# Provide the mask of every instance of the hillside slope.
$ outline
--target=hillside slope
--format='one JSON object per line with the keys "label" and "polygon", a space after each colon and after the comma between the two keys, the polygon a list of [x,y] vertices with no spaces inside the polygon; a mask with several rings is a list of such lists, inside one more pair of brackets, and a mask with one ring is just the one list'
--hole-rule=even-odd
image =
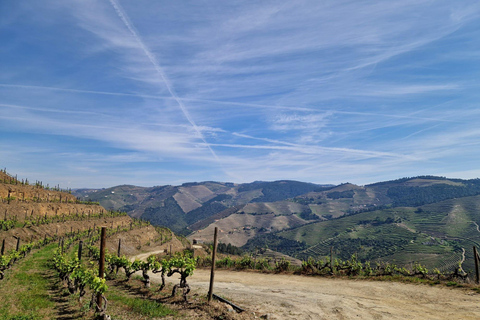
{"label": "hillside slope", "polygon": [[480,179],[464,180],[430,176],[420,176],[376,183],[362,186],[347,183],[336,186],[319,186],[292,181],[258,182],[247,184],[236,184],[209,182],[185,184],[181,186],[166,186],[144,189],[139,194],[131,193],[136,187],[123,186],[88,193],[88,198],[100,201],[112,201],[121,205],[136,198],[144,200],[123,205],[123,209],[132,209],[129,214],[145,218],[156,224],[164,224],[189,236],[190,240],[211,241],[214,227],[219,227],[219,241],[251,249],[268,246],[285,254],[304,259],[310,257],[321,258],[329,255],[330,247],[334,247],[336,256],[347,259],[356,252],[361,260],[390,261],[406,264],[416,261],[444,270],[455,268],[463,259],[465,269],[472,269],[471,246],[479,243],[477,226],[480,222],[477,212],[480,201]]}
{"label": "hillside slope", "polygon": [[[177,233],[189,234],[194,230],[191,226],[222,212],[228,212],[233,215],[236,211],[226,209],[235,208],[241,209],[244,205],[249,204],[245,211],[240,213],[253,214],[268,213],[273,212],[278,215],[289,215],[301,213],[306,210],[310,212],[304,205],[284,201],[321,188],[321,186],[315,184],[292,181],[276,181],[274,182],[255,182],[248,184],[240,184],[213,182],[187,183],[180,186],[161,186],[146,188],[125,185],[99,190],[77,189],[73,193],[83,200],[97,201],[107,208],[124,211],[131,216],[146,219],[155,224],[167,226]],[[301,220],[306,223],[305,219]]]}
{"label": "hillside slope", "polygon": [[[135,241],[127,241],[124,247],[126,253],[133,254],[139,252],[135,248],[140,247],[146,243],[157,243],[161,236],[155,228],[145,224],[142,232],[135,227],[138,223],[124,213],[109,211],[96,202],[86,201],[80,201],[66,190],[62,191],[57,187],[52,189],[38,182],[33,185],[29,184],[28,180],[20,181],[5,172],[0,171],[0,238],[4,247],[2,251],[6,252],[16,249],[17,242],[21,245],[27,243],[53,237],[58,238],[90,230],[94,230],[104,226],[112,230],[119,230],[128,229],[126,233],[117,235],[111,239],[130,238]],[[165,235],[165,239],[173,237]]]}
{"label": "hillside slope", "polygon": [[[451,271],[456,268],[461,261],[466,260],[463,264],[464,269],[468,271],[473,270],[472,244],[480,248],[480,234],[478,224],[480,220],[480,196],[473,196],[447,200],[418,207],[396,207],[357,213],[330,220],[317,222],[283,231],[276,232],[268,237],[264,235],[250,240],[246,247],[260,246],[268,244],[269,248],[303,259],[310,257],[318,259],[330,257],[330,247],[333,247],[335,256],[347,260],[351,255],[356,254],[360,260],[381,261],[397,263],[403,265],[419,262],[431,269],[435,267],[443,271]],[[287,240],[302,244],[303,249],[299,251],[292,250]]]}
{"label": "hillside slope", "polygon": [[[0,221],[0,295],[2,299],[0,319],[97,319],[101,317],[90,300],[96,298],[95,290],[101,290],[109,309],[102,310],[115,319],[140,320],[167,316],[184,319],[253,319],[249,312],[246,316],[229,314],[225,305],[215,302],[207,306],[203,297],[199,299],[197,293],[189,304],[179,303],[184,298],[171,296],[173,285],[169,285],[162,291],[145,288],[146,282],[130,276],[135,273],[142,274],[145,280],[147,265],[152,275],[151,262],[128,261],[136,256],[143,256],[144,260],[153,253],[176,260],[176,253],[183,253],[192,245],[184,238],[178,237],[167,228],[153,227],[146,221],[134,219],[124,213],[108,211],[96,202],[82,202],[67,192],[49,188],[37,183],[33,186],[5,174],[0,176],[0,210],[2,214]],[[100,234],[101,227],[106,229],[106,279],[98,278]],[[130,258],[117,258],[117,250]],[[119,273],[114,266],[123,266]],[[201,255],[203,251],[199,249],[194,252]]]}

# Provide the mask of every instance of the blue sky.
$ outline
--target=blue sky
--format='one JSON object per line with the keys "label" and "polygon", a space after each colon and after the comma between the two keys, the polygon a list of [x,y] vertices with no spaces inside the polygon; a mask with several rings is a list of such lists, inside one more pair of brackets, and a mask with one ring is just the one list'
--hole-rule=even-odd
{"label": "blue sky", "polygon": [[105,187],[123,184],[147,186],[209,180],[239,182],[288,179],[320,183],[349,182],[363,184],[402,177],[428,174],[462,178],[480,178],[480,82],[480,3],[476,1],[191,1],[103,0],[54,1],[0,1],[0,165],[12,173],[64,187]]}

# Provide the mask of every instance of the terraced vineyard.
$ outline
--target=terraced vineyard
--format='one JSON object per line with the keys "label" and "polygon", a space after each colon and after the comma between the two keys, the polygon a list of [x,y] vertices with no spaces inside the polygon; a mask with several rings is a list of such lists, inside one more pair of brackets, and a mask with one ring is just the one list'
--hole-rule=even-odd
{"label": "terraced vineyard", "polygon": [[443,255],[441,261],[436,265],[440,272],[448,272],[452,270],[456,267],[458,266],[462,259],[462,252],[454,252],[449,255]]}
{"label": "terraced vineyard", "polygon": [[[182,252],[191,245],[185,239],[174,235],[168,228],[154,227],[144,220],[133,219],[123,213],[106,210],[97,203],[80,201],[58,187],[51,189],[38,182],[32,185],[0,171],[0,209],[2,213],[0,233],[1,248],[0,259],[0,295],[3,299],[0,308],[0,319],[26,319],[30,320],[51,319],[95,319],[104,315],[112,315],[114,319],[135,320],[172,316],[183,318],[224,318],[227,313],[225,306],[214,302],[206,309],[204,299],[196,299],[185,309],[180,295],[172,296],[173,285],[167,283],[165,290],[149,289],[149,273],[160,272],[168,276],[178,273],[185,277],[193,271],[195,260],[176,255],[175,252]],[[99,276],[99,254],[100,230],[103,226],[106,231],[106,265],[107,281]],[[162,253],[165,258],[161,265],[153,256],[146,261],[131,261],[127,257],[146,252]],[[100,304],[96,298],[97,295],[103,296]],[[166,251],[172,256],[167,259]],[[184,289],[180,284],[179,291]],[[121,251],[117,257],[119,247]]]}
{"label": "terraced vineyard", "polygon": [[467,272],[471,272],[474,267],[472,252],[472,246],[480,247],[480,234],[479,230],[480,216],[478,212],[480,200],[479,196],[447,200],[437,203],[416,207],[402,207],[369,211],[325,221],[321,221],[285,231],[277,232],[277,236],[306,243],[308,248],[294,256],[304,260],[310,256],[316,259],[329,258],[330,254],[330,247],[334,246],[334,256],[343,259],[348,259],[352,254],[356,254],[362,261],[383,262],[390,262],[408,266],[416,262],[426,265],[430,269],[436,268],[442,271],[451,271],[457,267],[462,258],[462,249],[465,249],[465,259],[462,266]]}
{"label": "terraced vineyard", "polygon": [[324,240],[315,245],[314,245],[299,253],[298,257],[304,259],[302,260],[306,260],[310,257],[317,259],[321,258],[326,257],[330,254],[330,249],[332,245],[336,238],[346,234],[346,232],[343,233],[338,235]]}

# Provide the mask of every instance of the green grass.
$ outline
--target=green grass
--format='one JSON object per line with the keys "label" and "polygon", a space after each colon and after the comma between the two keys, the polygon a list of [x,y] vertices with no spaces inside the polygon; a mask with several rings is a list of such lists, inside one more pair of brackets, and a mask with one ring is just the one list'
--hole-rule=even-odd
{"label": "green grass", "polygon": [[33,320],[42,319],[34,315],[16,315],[14,316],[7,316],[7,318],[3,318],[1,319],[8,320]]}
{"label": "green grass", "polygon": [[0,319],[18,320],[23,319],[33,320],[40,319],[51,319],[55,304],[52,300],[49,294],[49,282],[45,275],[48,268],[47,264],[53,258],[53,249],[57,244],[52,244],[35,252],[33,252],[18,262],[10,269],[6,271],[6,277],[2,282],[3,286],[0,289],[0,295],[3,301],[0,311]]}
{"label": "green grass", "polygon": [[132,297],[122,294],[118,292],[108,292],[108,298],[111,303],[117,302],[124,305],[129,311],[142,315],[150,317],[163,317],[169,315],[174,315],[177,313],[164,305],[155,301],[136,297]]}

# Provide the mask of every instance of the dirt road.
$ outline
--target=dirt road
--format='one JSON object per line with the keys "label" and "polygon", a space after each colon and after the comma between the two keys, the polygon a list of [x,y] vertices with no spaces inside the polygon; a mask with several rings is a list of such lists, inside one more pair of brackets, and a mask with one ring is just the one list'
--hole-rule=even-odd
{"label": "dirt road", "polygon": [[[418,285],[388,282],[334,279],[288,275],[280,275],[216,270],[214,292],[229,299],[252,312],[261,315],[269,314],[270,319],[451,319],[480,319],[480,295],[472,292],[444,287],[432,287],[424,285]],[[196,270],[193,276],[189,278],[189,283],[193,289],[202,294],[207,294],[210,274],[209,270]],[[168,281],[179,281],[174,277]],[[158,275],[152,275],[153,280]]]}

